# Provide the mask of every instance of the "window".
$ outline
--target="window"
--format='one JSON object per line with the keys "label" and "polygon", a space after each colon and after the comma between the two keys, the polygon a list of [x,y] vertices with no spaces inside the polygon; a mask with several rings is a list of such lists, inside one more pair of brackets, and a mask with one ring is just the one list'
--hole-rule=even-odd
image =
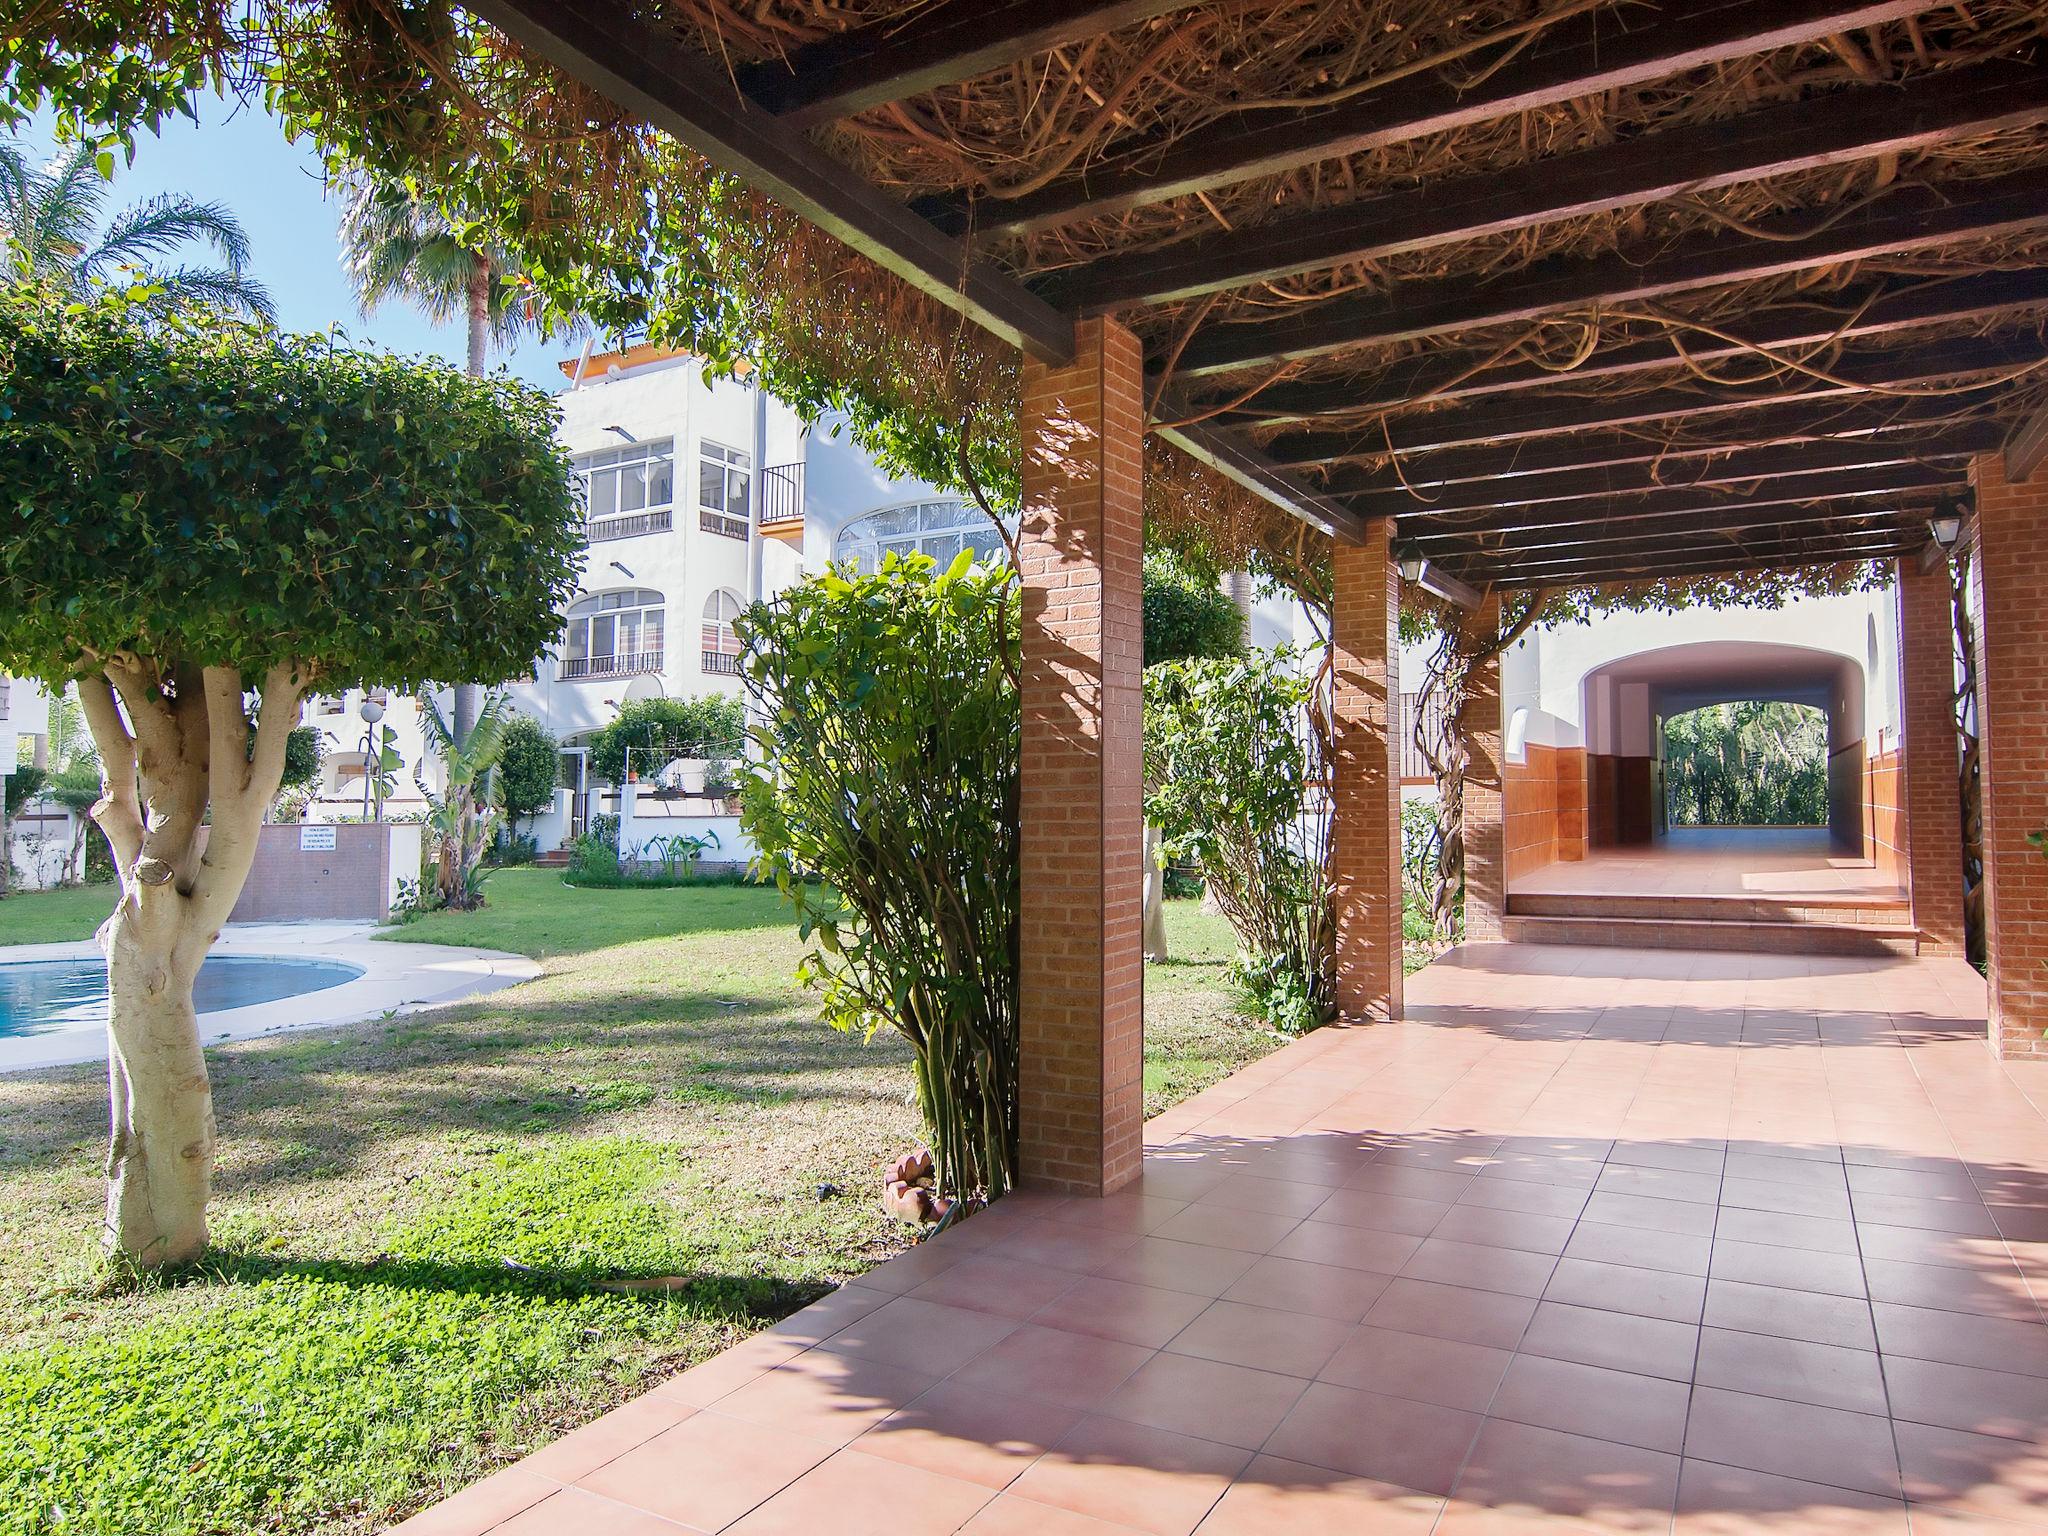
{"label": "window", "polygon": [[737,595],[721,588],[712,593],[705,605],[703,617],[701,660],[702,669],[706,674],[738,676],[741,648],[734,622],[743,610],[743,605]]}
{"label": "window", "polygon": [[582,486],[587,517],[593,521],[615,516],[671,507],[673,500],[673,438],[624,445],[575,457],[574,467]]}
{"label": "window", "polygon": [[749,536],[751,517],[751,460],[747,453],[705,440],[700,447],[699,480],[700,527],[707,531],[742,540]]}
{"label": "window", "polygon": [[659,672],[663,666],[664,636],[664,597],[659,591],[636,589],[589,595],[578,599],[569,606],[558,674],[564,679],[609,677]]}
{"label": "window", "polygon": [[956,499],[918,503],[877,512],[853,522],[840,531],[835,544],[835,561],[852,562],[861,572],[876,570],[884,554],[920,552],[931,556],[942,566],[948,565],[964,547],[974,550],[977,559],[1007,559],[1007,548],[999,531],[978,508]]}

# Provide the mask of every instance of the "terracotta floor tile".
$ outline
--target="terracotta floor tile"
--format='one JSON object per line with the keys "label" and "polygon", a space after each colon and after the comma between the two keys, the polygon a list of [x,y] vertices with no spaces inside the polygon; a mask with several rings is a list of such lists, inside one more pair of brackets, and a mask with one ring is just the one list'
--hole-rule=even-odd
{"label": "terracotta floor tile", "polygon": [[1710,1279],[1861,1298],[1866,1292],[1862,1263],[1857,1256],[1717,1239],[1713,1246]]}
{"label": "terracotta floor tile", "polygon": [[1145,1237],[1095,1272],[1100,1277],[1214,1298],[1227,1290],[1257,1261],[1258,1255],[1249,1252],[1169,1240],[1153,1235]]}
{"label": "terracotta floor tile", "polygon": [[1879,1345],[1886,1354],[2048,1377],[2048,1325],[1876,1302],[1871,1306]]}
{"label": "terracotta floor tile", "polygon": [[1372,1536],[1428,1536],[1443,1506],[1443,1499],[1382,1482],[1268,1456],[1259,1456],[1247,1467],[1198,1528],[1198,1536]]}
{"label": "terracotta floor tile", "polygon": [[1720,1144],[1654,1143],[1619,1140],[1608,1154],[1608,1163],[1613,1164],[1669,1168],[1681,1171],[1720,1174],[1723,1170],[1726,1154],[1725,1146]]}
{"label": "terracotta floor tile", "polygon": [[1683,1381],[1692,1380],[1700,1331],[1698,1325],[1548,1301],[1541,1301],[1518,1348],[1524,1353]]}
{"label": "terracotta floor tile", "polygon": [[822,1306],[836,1301],[839,1306],[847,1306],[846,1292],[882,1291],[891,1294],[904,1294],[971,1255],[980,1245],[969,1246],[959,1241],[966,1234],[964,1222],[959,1229],[895,1255],[813,1306]]}
{"label": "terracotta floor tile", "polygon": [[1010,1495],[1160,1536],[1188,1536],[1252,1458],[1249,1451],[1122,1421],[1097,1417],[1085,1419],[1011,1486]]}
{"label": "terracotta floor tile", "polygon": [[1330,1223],[1312,1219],[1303,1221],[1273,1251],[1274,1256],[1395,1275],[1420,1248],[1423,1238],[1413,1235]]}
{"label": "terracotta floor tile", "polygon": [[1723,1207],[1744,1208],[1838,1220],[1849,1220],[1854,1212],[1846,1189],[1819,1188],[1762,1180],[1744,1179],[1730,1175],[1722,1181],[1719,1204]]}
{"label": "terracotta floor tile", "polygon": [[1316,1219],[1322,1222],[1426,1238],[1452,1207],[1446,1202],[1420,1199],[1368,1190],[1338,1190],[1317,1209]]}
{"label": "terracotta floor tile", "polygon": [[[583,1488],[611,1499],[708,1532],[717,1532],[833,1454],[832,1445],[707,1410],[580,1480]],[[604,1536],[602,1527],[593,1527],[594,1536]]]}
{"label": "terracotta floor tile", "polygon": [[1266,1444],[1266,1454],[1387,1482],[1426,1493],[1448,1493],[1481,1421],[1475,1413],[1316,1382],[1307,1390]]}
{"label": "terracotta floor tile", "polygon": [[1303,1378],[1164,1351],[1142,1366],[1100,1406],[1103,1415],[1249,1450],[1260,1448],[1297,1400],[1306,1384]]}
{"label": "terracotta floor tile", "polygon": [[1032,1263],[1015,1257],[976,1254],[907,1293],[920,1300],[984,1312],[1018,1321],[1032,1315],[1073,1285],[1080,1276],[1071,1271]]}
{"label": "terracotta floor tile", "polygon": [[1199,1198],[1196,1204],[1212,1205],[1305,1217],[1326,1201],[1333,1192],[1327,1186],[1264,1178],[1240,1172]]}
{"label": "terracotta floor tile", "polygon": [[1153,1355],[1151,1349],[1035,1324],[1024,1324],[954,1374],[950,1379],[981,1390],[1030,1397],[1081,1410],[1093,1410]]}
{"label": "terracotta floor tile", "polygon": [[1032,1319],[1035,1323],[1152,1349],[1163,1345],[1206,1309],[1208,1297],[1096,1277],[1085,1277]]}
{"label": "terracotta floor tile", "polygon": [[638,1398],[559,1438],[527,1456],[518,1466],[529,1472],[561,1482],[571,1482],[690,1418],[697,1409],[691,1403],[657,1392]]}
{"label": "terracotta floor tile", "polygon": [[1490,1419],[1478,1437],[1437,1529],[1446,1536],[1558,1529],[1642,1532],[1667,1531],[1678,1486],[1679,1458],[1649,1450],[1518,1423]]}
{"label": "terracotta floor tile", "polygon": [[[1132,1245],[1143,1234],[1106,1227],[1079,1225],[1056,1215],[1018,1228],[984,1250],[982,1258],[992,1261],[1018,1260],[1050,1269],[1087,1273],[1108,1262]],[[1186,1208],[1161,1223],[1162,1228],[1185,1214]]]}
{"label": "terracotta floor tile", "polygon": [[1451,1241],[1435,1236],[1423,1242],[1401,1273],[1403,1278],[1433,1281],[1535,1298],[1541,1296],[1557,1264],[1554,1254]]}
{"label": "terracotta floor tile", "polygon": [[[1895,1427],[1909,1505],[1936,1504],[1952,1512],[1969,1511],[2008,1520],[2048,1522],[2048,1451],[1999,1436],[1982,1436],[1945,1428],[1901,1422]],[[1986,1536],[2007,1536],[2000,1531]]]}
{"label": "terracotta floor tile", "polygon": [[1489,1410],[1492,1417],[1675,1454],[1683,1443],[1689,1388],[1687,1383],[1526,1354],[1514,1359]]}
{"label": "terracotta floor tile", "polygon": [[1967,1236],[1996,1237],[2001,1235],[1989,1212],[1976,1201],[1929,1200],[1895,1196],[1852,1194],[1852,1203],[1857,1219],[1885,1225],[1912,1227]]}
{"label": "terracotta floor tile", "polygon": [[1722,1175],[1718,1172],[1695,1172],[1621,1164],[1610,1164],[1602,1169],[1595,1186],[1595,1194],[1609,1193],[1713,1205],[1717,1203]]}
{"label": "terracotta floor tile", "polygon": [[1896,1419],[2048,1445],[2048,1378],[1894,1356],[1884,1362],[1884,1376],[1889,1389],[1890,1411]]}
{"label": "terracotta floor tile", "polygon": [[942,1382],[853,1441],[852,1449],[998,1490],[1006,1487],[1078,1421],[1080,1412],[1041,1400],[981,1390],[955,1380]]}
{"label": "terracotta floor tile", "polygon": [[1710,1327],[1702,1331],[1697,1380],[1702,1385],[1877,1415],[1887,1413],[1885,1382],[1877,1354],[1866,1350]]}
{"label": "terracotta floor tile", "polygon": [[1572,1218],[1470,1205],[1455,1205],[1438,1224],[1430,1239],[1482,1245],[1553,1256],[1561,1254],[1574,1226]]}
{"label": "terracotta floor tile", "polygon": [[1139,1234],[1149,1233],[1184,1208],[1187,1202],[1142,1194],[1126,1190],[1103,1198],[1075,1200],[1062,1210],[1062,1219],[1079,1226],[1097,1227]]}
{"label": "terracotta floor tile", "polygon": [[1662,1199],[1643,1194],[1596,1190],[1587,1201],[1581,1219],[1603,1225],[1679,1233],[1700,1237],[1712,1237],[1716,1224],[1715,1206],[1686,1200]]}
{"label": "terracotta floor tile", "polygon": [[1130,1536],[1135,1527],[1113,1523],[1009,1494],[1001,1494],[961,1527],[961,1536]]}
{"label": "terracotta floor tile", "polygon": [[1686,1456],[1888,1496],[1900,1495],[1899,1465],[1890,1423],[1885,1418],[1700,1386],[1695,1389],[1685,1440]]}
{"label": "terracotta floor tile", "polygon": [[390,1529],[386,1536],[480,1536],[558,1492],[562,1484],[515,1465],[491,1475]]}
{"label": "terracotta floor tile", "polygon": [[1719,1239],[1855,1256],[1861,1253],[1856,1226],[1850,1221],[1732,1207],[1720,1211],[1714,1234]]}
{"label": "terracotta floor tile", "polygon": [[1701,1276],[1708,1273],[1712,1242],[1708,1237],[1693,1234],[1628,1227],[1611,1227],[1582,1219],[1563,1252],[1566,1258]]}
{"label": "terracotta floor tile", "polygon": [[767,1373],[718,1401],[716,1412],[841,1446],[936,1384],[936,1373],[919,1372],[875,1361],[814,1350]]}
{"label": "terracotta floor tile", "polygon": [[1708,1326],[1864,1350],[1878,1347],[1871,1321],[1871,1308],[1859,1299],[1716,1279],[1707,1286],[1705,1320]]}
{"label": "terracotta floor tile", "polygon": [[1872,1300],[2024,1321],[2038,1320],[2039,1311],[2019,1269],[2001,1256],[1967,1269],[1865,1258],[1864,1269]]}
{"label": "terracotta floor tile", "polygon": [[1219,1299],[1171,1340],[1167,1351],[1304,1378],[1314,1377],[1353,1331],[1350,1324],[1311,1315],[1303,1315]]}
{"label": "terracotta floor tile", "polygon": [[828,1529],[836,1536],[950,1536],[994,1495],[989,1488],[907,1464],[847,1450],[834,1455],[727,1529],[731,1536],[813,1536]]}
{"label": "terracotta floor tile", "polygon": [[1533,1298],[1483,1291],[1423,1280],[1396,1279],[1367,1313],[1364,1322],[1370,1326],[1482,1344],[1493,1348],[1510,1349],[1516,1346],[1537,1304]]}
{"label": "terracotta floor tile", "polygon": [[1698,1323],[1707,1289],[1706,1277],[1563,1257],[1559,1263],[1543,1295],[1546,1300],[1685,1323]]}
{"label": "terracotta floor tile", "polygon": [[[1906,1505],[1900,1500],[1689,1459],[1681,1467],[1674,1536],[1760,1536],[1780,1532],[1792,1536],[1909,1536]],[[1915,1523],[1912,1536],[1926,1536]]]}
{"label": "terracotta floor tile", "polygon": [[1289,1212],[1213,1206],[1196,1203],[1161,1225],[1154,1235],[1159,1238],[1257,1254],[1269,1252],[1299,1224],[1300,1218]]}
{"label": "terracotta floor tile", "polygon": [[574,1487],[564,1488],[495,1527],[492,1536],[696,1536],[697,1529],[667,1520],[642,1509],[625,1507]]}
{"label": "terracotta floor tile", "polygon": [[1260,1259],[1224,1293],[1224,1299],[1269,1307],[1304,1316],[1328,1318],[1344,1323],[1356,1323],[1391,1282],[1392,1275],[1268,1255]]}
{"label": "terracotta floor tile", "polygon": [[1016,1326],[1011,1320],[987,1312],[949,1306],[907,1296],[899,1297],[824,1340],[819,1349],[904,1367],[938,1377],[949,1373],[1000,1340]]}
{"label": "terracotta floor tile", "polygon": [[1569,1219],[1578,1217],[1590,1200],[1590,1191],[1581,1187],[1536,1184],[1504,1179],[1476,1180],[1458,1198],[1457,1205],[1514,1211]]}
{"label": "terracotta floor tile", "polygon": [[1486,1411],[1513,1356],[1508,1350],[1371,1327],[1361,1327],[1324,1367],[1320,1378],[1340,1386],[1480,1413]]}

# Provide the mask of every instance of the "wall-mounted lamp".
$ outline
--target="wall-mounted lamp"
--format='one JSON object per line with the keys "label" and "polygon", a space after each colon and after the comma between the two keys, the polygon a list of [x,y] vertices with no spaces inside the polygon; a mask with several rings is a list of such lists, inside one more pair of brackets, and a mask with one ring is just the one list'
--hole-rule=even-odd
{"label": "wall-mounted lamp", "polygon": [[1427,560],[1419,554],[1410,551],[1397,554],[1396,558],[1399,570],[1403,580],[1412,584],[1421,582],[1427,567]]}
{"label": "wall-mounted lamp", "polygon": [[611,567],[618,570],[629,579],[638,579],[633,572],[619,561],[615,559],[609,562]]}
{"label": "wall-mounted lamp", "polygon": [[603,430],[615,434],[628,443],[637,443],[638,439],[626,429],[621,426],[613,424],[605,426]]}
{"label": "wall-mounted lamp", "polygon": [[1929,522],[1930,532],[1937,545],[1945,552],[1953,551],[1960,538],[1962,519],[1960,512],[1951,501],[1944,497],[1937,507]]}

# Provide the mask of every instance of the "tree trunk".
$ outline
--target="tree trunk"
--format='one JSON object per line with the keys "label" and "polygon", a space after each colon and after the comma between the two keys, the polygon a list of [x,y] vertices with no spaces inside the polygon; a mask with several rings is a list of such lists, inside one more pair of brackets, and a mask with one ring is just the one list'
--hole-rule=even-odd
{"label": "tree trunk", "polygon": [[1148,825],[1144,831],[1145,864],[1143,951],[1148,960],[1158,962],[1168,959],[1168,945],[1163,906],[1164,898],[1163,866],[1161,860],[1161,835],[1159,827]]}
{"label": "tree trunk", "polygon": [[190,1263],[204,1250],[208,1235],[206,1214],[218,1136],[209,1082],[193,1001],[193,984],[211,935],[175,919],[167,940],[141,915],[136,898],[125,897],[99,933],[109,964],[109,1078],[111,1133],[107,1164],[106,1247],[149,1269]]}
{"label": "tree trunk", "polygon": [[489,342],[490,304],[492,273],[490,259],[484,254],[473,255],[468,283],[468,337],[467,370],[471,375],[480,376],[485,372]]}
{"label": "tree trunk", "polygon": [[11,822],[6,803],[6,791],[7,775],[0,773],[0,899],[6,899],[11,893],[12,869],[12,835]]}

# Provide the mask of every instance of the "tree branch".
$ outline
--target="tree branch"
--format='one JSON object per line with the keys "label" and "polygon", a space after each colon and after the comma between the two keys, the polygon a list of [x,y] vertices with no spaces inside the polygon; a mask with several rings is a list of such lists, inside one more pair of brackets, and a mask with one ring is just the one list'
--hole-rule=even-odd
{"label": "tree branch", "polygon": [[145,828],[137,791],[137,745],[120,713],[112,683],[103,672],[83,675],[78,682],[82,710],[103,766],[103,795],[89,813],[109,838],[125,885],[142,846]]}

